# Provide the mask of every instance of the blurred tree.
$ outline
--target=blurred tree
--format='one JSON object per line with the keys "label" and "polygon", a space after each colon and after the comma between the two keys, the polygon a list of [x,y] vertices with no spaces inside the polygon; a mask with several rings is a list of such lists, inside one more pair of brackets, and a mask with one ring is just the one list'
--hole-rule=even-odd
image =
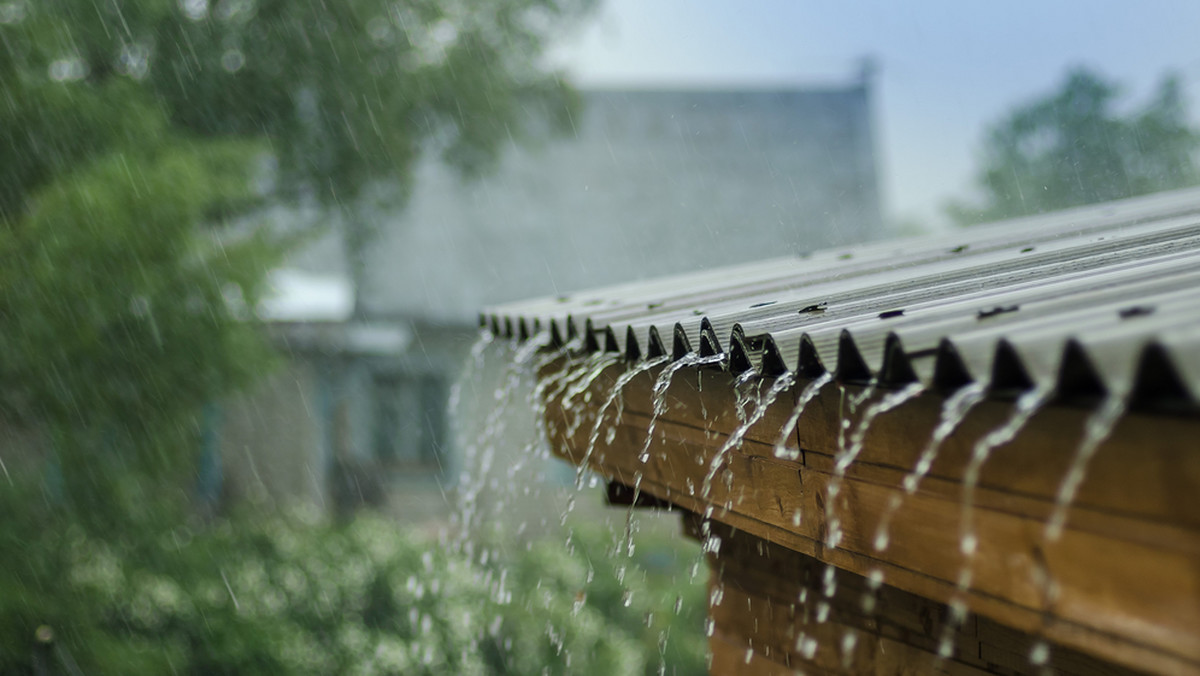
{"label": "blurred tree", "polygon": [[951,203],[947,211],[956,222],[966,224],[1031,214],[1192,185],[1200,182],[1196,161],[1200,132],[1188,125],[1188,114],[1177,76],[1166,76],[1145,108],[1124,114],[1117,110],[1119,88],[1087,69],[1071,70],[1057,92],[1018,108],[989,130],[984,148],[983,169],[978,180],[983,196],[982,204]]}
{"label": "blurred tree", "polygon": [[[353,262],[360,258],[371,233],[359,211],[366,196],[404,200],[416,157],[432,150],[469,175],[488,169],[505,143],[566,119],[575,103],[570,89],[541,63],[548,40],[566,22],[583,14],[594,0],[498,0],[486,2],[350,0],[334,3],[281,0],[50,0],[6,2],[0,21],[0,78],[4,78],[12,124],[5,124],[3,160],[16,160],[0,174],[0,217],[18,207],[24,195],[62,168],[110,147],[115,140],[143,146],[155,130],[211,138],[214,136],[266,139],[274,167],[269,182],[274,195],[333,208],[345,223],[348,254]],[[38,88],[36,98],[14,102],[15,86],[24,94]]]}
{"label": "blurred tree", "polygon": [[[107,449],[126,449],[142,465],[167,470],[192,428],[197,405],[247,380],[266,354],[251,322],[261,279],[279,248],[278,238],[238,217],[269,201],[301,202],[341,216],[351,253],[363,250],[370,236],[357,209],[369,198],[404,199],[416,158],[434,151],[467,174],[487,170],[509,139],[540,133],[571,111],[571,90],[539,64],[550,34],[587,9],[591,0],[498,0],[481,4],[438,0],[311,2],[282,0],[17,0],[0,4],[0,392],[0,417],[46,432],[60,457],[67,496],[89,514],[112,494],[114,478],[86,461]],[[157,508],[132,492],[125,502]]]}

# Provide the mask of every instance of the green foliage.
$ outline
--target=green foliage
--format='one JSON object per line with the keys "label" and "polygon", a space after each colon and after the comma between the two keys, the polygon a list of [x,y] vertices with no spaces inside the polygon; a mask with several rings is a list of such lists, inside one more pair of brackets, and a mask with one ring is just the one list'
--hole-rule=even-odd
{"label": "green foliage", "polygon": [[[540,673],[545,666],[550,674],[660,674],[660,666],[668,674],[706,674],[706,638],[702,630],[706,609],[706,575],[701,574],[699,547],[672,534],[666,537],[638,536],[637,556],[613,555],[613,534],[605,527],[593,526],[574,529],[566,546],[559,540],[547,540],[526,551],[501,554],[501,565],[510,572],[501,587],[506,588],[512,610],[505,618],[504,627],[514,642],[505,663],[511,673]],[[612,644],[588,648],[579,641],[593,631],[614,637]]]}
{"label": "green foliage", "polygon": [[1057,92],[1015,110],[989,130],[984,150],[983,169],[978,181],[984,197],[982,205],[950,204],[949,215],[962,224],[1032,214],[1193,185],[1200,181],[1195,155],[1200,147],[1200,131],[1189,126],[1186,106],[1178,77],[1165,76],[1151,100],[1141,109],[1123,115],[1118,109],[1119,90],[1116,85],[1085,69],[1071,71]]}
{"label": "green foliage", "polygon": [[[40,430],[50,442],[66,497],[88,516],[114,495],[107,518],[140,503],[156,483],[167,494],[182,495],[198,407],[249,381],[270,360],[252,317],[264,273],[277,259],[283,244],[237,217],[268,201],[302,200],[349,212],[369,194],[403,198],[415,159],[435,150],[466,172],[485,170],[510,138],[536,133],[569,104],[571,91],[538,64],[550,33],[591,5],[588,0],[499,0],[487,3],[366,0],[315,3],[286,0],[47,0],[4,3],[0,20],[0,424]],[[362,250],[369,236],[361,220],[347,219],[352,252]]]}
{"label": "green foliage", "polygon": [[[496,0],[485,3],[446,2],[442,0],[348,0],[332,4],[283,0],[143,0],[104,4],[78,0],[46,0],[19,4],[22,19],[1,25],[0,76],[27,89],[68,88],[77,99],[74,108],[98,107],[86,97],[120,82],[137,91],[165,113],[170,128],[201,136],[255,136],[268,139],[277,158],[284,192],[305,187],[323,201],[351,199],[374,179],[406,180],[413,159],[428,147],[440,150],[461,169],[484,169],[512,136],[536,130],[570,103],[570,92],[555,74],[545,72],[540,60],[549,39],[593,4],[590,0]],[[100,118],[90,127],[119,136],[122,125]],[[65,162],[82,151],[79,143],[62,144]],[[42,101],[22,109],[42,110]]]}
{"label": "green foliage", "polygon": [[[551,33],[592,4],[587,0],[498,0],[486,3],[362,0],[318,3],[287,0],[44,0],[3,4],[0,25],[0,428],[33,430],[44,445],[43,471],[0,483],[0,672],[139,673],[462,673],[655,673],[662,659],[678,674],[702,670],[702,584],[622,573],[597,544],[570,555],[557,543],[483,563],[369,517],[336,527],[257,516],[191,529],[186,514],[199,406],[251,380],[270,358],[253,314],[265,272],[280,254],[281,242],[239,217],[268,200],[302,199],[339,209],[374,191],[403,197],[414,161],[424,152],[437,152],[467,174],[488,169],[508,140],[544,132],[571,112],[571,90],[540,68],[541,51]],[[676,597],[694,626],[660,642],[660,628],[675,628]]]}
{"label": "green foliage", "polygon": [[[86,673],[276,674],[281,673],[417,674],[652,674],[664,663],[669,674],[703,673],[703,581],[682,577],[669,586],[631,564],[621,583],[614,558],[601,555],[608,536],[598,531],[578,538],[571,553],[558,541],[535,545],[522,555],[489,560],[487,565],[379,518],[363,516],[339,527],[262,515],[223,523],[195,532],[185,527],[144,526],[119,538],[97,538],[81,527],[45,530],[46,523],[30,517],[0,524],[0,540],[11,555],[0,578],[0,673],[28,672],[41,651],[56,672],[71,663]],[[50,627],[55,638],[48,648],[35,639],[38,627]],[[676,616],[677,601],[686,613]],[[660,641],[661,630],[674,630]]]}

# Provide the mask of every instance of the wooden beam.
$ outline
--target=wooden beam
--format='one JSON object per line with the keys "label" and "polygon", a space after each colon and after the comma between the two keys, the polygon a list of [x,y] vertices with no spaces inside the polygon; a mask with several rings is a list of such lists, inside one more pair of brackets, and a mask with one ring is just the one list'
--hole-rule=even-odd
{"label": "wooden beam", "polygon": [[[775,457],[775,443],[804,382],[789,389],[712,469],[715,457],[740,423],[731,376],[721,371],[681,370],[667,389],[666,412],[654,423],[654,438],[645,438],[655,409],[651,394],[657,370],[635,376],[597,424],[597,402],[605,402],[623,366],[613,366],[565,408],[557,398],[548,402],[545,418],[552,448],[558,455],[643,492],[851,574],[883,576],[888,585],[943,605],[961,597],[971,612],[1021,634],[1041,634],[1057,644],[1119,664],[1161,673],[1200,673],[1200,448],[1179,441],[1197,438],[1197,420],[1130,415],[1124,418],[1093,458],[1061,539],[1046,540],[1044,525],[1088,414],[1059,406],[1042,410],[1011,443],[996,448],[983,468],[972,514],[979,542],[966,591],[958,589],[966,560],[960,550],[965,469],[977,441],[1008,419],[1010,406],[997,402],[981,402],[944,443],[927,478],[913,495],[903,496],[901,483],[925,448],[941,411],[942,398],[927,393],[873,420],[858,460],[840,477],[833,460],[845,447],[845,419],[852,434],[863,410],[880,395],[830,384],[809,404],[789,442],[799,457]],[[882,552],[874,545],[880,524],[895,496],[904,499],[891,519],[889,545]],[[826,545],[831,513],[844,533],[836,549]],[[592,430],[613,428],[612,442],[602,433],[589,453]],[[831,482],[841,484],[835,503],[825,504]],[[868,398],[852,412],[848,403],[864,394]],[[998,658],[1006,647],[989,647]],[[553,378],[554,365],[541,375]]]}
{"label": "wooden beam", "polygon": [[[1024,673],[1030,671],[1029,656],[1039,639],[976,616],[961,625],[947,623],[944,605],[887,585],[873,585],[868,579],[842,571],[832,589],[824,584],[826,564],[717,522],[706,522],[697,515],[689,515],[686,529],[696,537],[720,537],[721,549],[708,555],[711,570],[710,615],[714,626],[710,644],[713,655],[713,674],[950,674],[969,676],[999,673]],[[1057,674],[1087,676],[1124,676],[1136,673],[1059,645],[1049,649],[1045,666]],[[946,635],[951,638],[952,653],[939,657],[939,646]]]}

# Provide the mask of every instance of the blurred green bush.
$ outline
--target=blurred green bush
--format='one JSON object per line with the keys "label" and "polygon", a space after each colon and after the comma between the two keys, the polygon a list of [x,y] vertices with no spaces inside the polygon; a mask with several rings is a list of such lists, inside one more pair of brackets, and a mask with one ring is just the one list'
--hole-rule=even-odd
{"label": "blurred green bush", "polygon": [[401,528],[382,517],[363,514],[344,524],[327,524],[302,516],[245,514],[198,528],[142,523],[100,537],[93,530],[66,522],[54,507],[8,489],[4,514],[24,516],[0,522],[0,543],[6,559],[0,578],[0,673],[243,674],[704,674],[704,575],[689,574],[699,549],[678,539],[642,542],[635,559],[611,556],[612,534],[601,529],[577,531],[567,546],[559,539],[519,547],[512,553],[478,543],[456,544]]}

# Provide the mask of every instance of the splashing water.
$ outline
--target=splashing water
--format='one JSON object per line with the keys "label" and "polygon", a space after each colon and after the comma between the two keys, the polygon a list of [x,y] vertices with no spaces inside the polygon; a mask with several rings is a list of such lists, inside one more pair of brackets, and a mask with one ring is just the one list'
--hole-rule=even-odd
{"label": "splashing water", "polygon": [[711,493],[712,482],[720,470],[725,464],[729,455],[736,449],[740,448],[749,429],[761,419],[772,404],[777,400],[780,395],[794,384],[795,376],[789,372],[779,376],[763,396],[757,402],[753,411],[745,415],[741,423],[731,434],[713,458],[703,481],[701,496],[708,497]]}
{"label": "splashing water", "polygon": [[1045,528],[1045,536],[1048,541],[1055,542],[1060,538],[1064,529],[1068,511],[1085,476],[1088,465],[1101,444],[1109,437],[1116,424],[1126,411],[1127,403],[1124,397],[1110,394],[1101,405],[1087,420],[1084,431],[1084,435],[1076,450],[1072,463],[1058,491],[1054,508]]}
{"label": "splashing water", "polygon": [[881,516],[873,542],[873,546],[876,551],[885,551],[890,541],[889,533],[891,520],[902,505],[905,497],[913,495],[918,489],[922,480],[928,475],[944,441],[951,436],[975,405],[981,401],[986,390],[986,383],[976,382],[959,389],[943,402],[939,423],[934,429],[911,472],[903,478],[903,493],[893,493]]}
{"label": "splashing water", "polygon": [[825,385],[832,381],[833,375],[829,372],[824,372],[815,379],[809,382],[802,391],[791,414],[781,430],[779,437],[774,448],[775,457],[794,461],[799,459],[800,455],[799,447],[793,450],[787,447],[787,439],[798,424],[800,418],[809,402],[813,400]]}

